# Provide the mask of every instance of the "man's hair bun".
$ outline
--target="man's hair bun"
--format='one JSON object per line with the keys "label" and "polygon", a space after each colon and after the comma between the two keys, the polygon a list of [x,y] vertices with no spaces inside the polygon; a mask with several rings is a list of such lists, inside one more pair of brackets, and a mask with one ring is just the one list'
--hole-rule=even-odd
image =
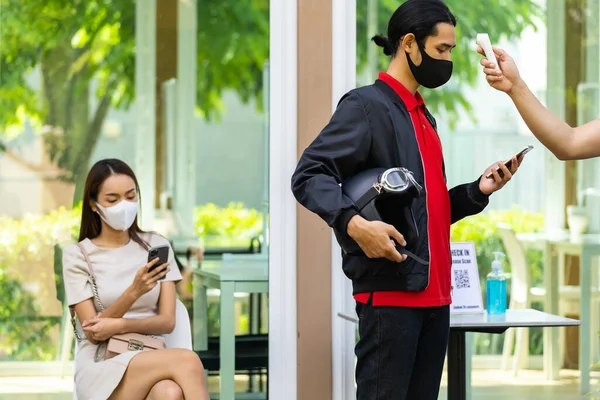
{"label": "man's hair bun", "polygon": [[389,56],[393,54],[393,50],[392,45],[388,37],[381,35],[376,35],[372,37],[372,41],[374,41],[377,46],[382,47],[385,55]]}

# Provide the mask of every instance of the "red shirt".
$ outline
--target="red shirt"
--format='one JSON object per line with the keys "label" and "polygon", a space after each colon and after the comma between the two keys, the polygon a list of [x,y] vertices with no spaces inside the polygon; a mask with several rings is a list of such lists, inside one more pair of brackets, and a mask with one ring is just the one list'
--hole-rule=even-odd
{"label": "red shirt", "polygon": [[367,303],[372,294],[372,306],[427,307],[431,307],[447,305],[451,303],[451,269],[450,236],[451,215],[449,194],[443,173],[443,153],[440,139],[425,115],[425,107],[422,97],[418,92],[414,95],[398,81],[387,73],[379,73],[379,79],[388,84],[401,98],[410,114],[415,130],[417,140],[423,163],[426,193],[426,204],[428,215],[428,222],[427,231],[429,240],[430,262],[429,285],[424,291],[418,292],[388,291],[389,292],[359,293],[354,296],[355,300],[362,303]]}

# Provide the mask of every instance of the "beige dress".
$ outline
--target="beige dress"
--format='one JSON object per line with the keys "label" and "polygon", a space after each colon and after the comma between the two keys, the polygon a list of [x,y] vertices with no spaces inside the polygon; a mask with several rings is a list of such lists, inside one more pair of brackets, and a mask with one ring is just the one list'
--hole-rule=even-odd
{"label": "beige dress", "polygon": [[[82,243],[87,251],[95,273],[99,296],[102,303],[107,308],[116,301],[133,281],[136,273],[147,262],[148,252],[132,240],[125,246],[118,248],[100,248],[86,238]],[[75,366],[75,389],[78,400],[106,400],[119,384],[131,359],[139,352],[127,352],[105,361],[95,362],[94,358],[97,346],[85,339],[78,344]],[[65,248],[63,252],[63,272],[67,302],[70,307],[93,297],[89,276],[89,269],[82,253],[78,246],[74,244]],[[125,318],[144,318],[157,315],[160,284],[149,292],[140,297],[123,317]],[[169,262],[170,271],[164,281],[181,281],[181,275],[174,259],[173,249],[170,249]],[[170,244],[161,235],[147,234],[142,237],[152,246]],[[78,322],[79,337],[85,337]]]}

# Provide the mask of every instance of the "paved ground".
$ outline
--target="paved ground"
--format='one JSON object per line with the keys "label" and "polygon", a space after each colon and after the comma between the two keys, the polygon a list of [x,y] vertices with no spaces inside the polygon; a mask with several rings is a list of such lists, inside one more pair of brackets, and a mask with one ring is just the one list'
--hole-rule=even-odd
{"label": "paved ground", "polygon": [[[518,379],[514,379],[511,372],[507,372],[495,370],[474,370],[472,377],[472,400],[503,400],[507,399],[522,400],[584,400],[600,399],[600,384],[593,384],[592,391],[598,391],[598,393],[582,396],[578,395],[579,389],[579,371],[565,370],[561,371],[561,381],[549,382],[544,379],[542,371],[523,370],[519,372]],[[446,399],[446,378],[444,375],[443,386],[439,399]],[[593,382],[598,382],[600,375],[593,373]]]}
{"label": "paved ground", "polygon": [[[588,396],[578,396],[578,371],[565,370],[561,371],[561,380],[556,382],[548,382],[544,380],[542,371],[521,370],[517,380],[513,380],[512,375],[508,372],[493,370],[474,370],[472,379],[473,385],[472,394],[472,400],[504,400],[508,399],[529,400],[583,400],[600,399],[600,384],[593,385],[593,389],[599,392]],[[0,379],[0,400],[71,400],[72,377],[62,379],[51,377],[20,377],[16,378],[4,377]],[[241,392],[245,391],[247,384],[246,380],[240,376],[236,381],[237,390]],[[211,392],[218,391],[218,378],[210,378],[209,383]],[[446,383],[444,378],[439,400],[446,400]],[[594,374],[594,381],[600,380],[600,375]]]}

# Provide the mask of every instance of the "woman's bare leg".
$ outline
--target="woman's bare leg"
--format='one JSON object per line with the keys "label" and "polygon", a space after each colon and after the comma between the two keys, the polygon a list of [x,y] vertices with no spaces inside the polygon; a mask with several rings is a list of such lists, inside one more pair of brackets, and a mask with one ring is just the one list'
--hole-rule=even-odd
{"label": "woman's bare leg", "polygon": [[209,400],[204,369],[197,355],[190,350],[178,349],[167,349],[139,353],[132,359],[122,380],[111,396],[109,400],[142,400],[146,398],[156,383],[166,380],[173,380],[181,389],[185,399]]}
{"label": "woman's bare leg", "polygon": [[163,380],[155,384],[150,391],[146,399],[147,400],[184,400],[183,393],[181,388],[178,384],[171,380]]}

